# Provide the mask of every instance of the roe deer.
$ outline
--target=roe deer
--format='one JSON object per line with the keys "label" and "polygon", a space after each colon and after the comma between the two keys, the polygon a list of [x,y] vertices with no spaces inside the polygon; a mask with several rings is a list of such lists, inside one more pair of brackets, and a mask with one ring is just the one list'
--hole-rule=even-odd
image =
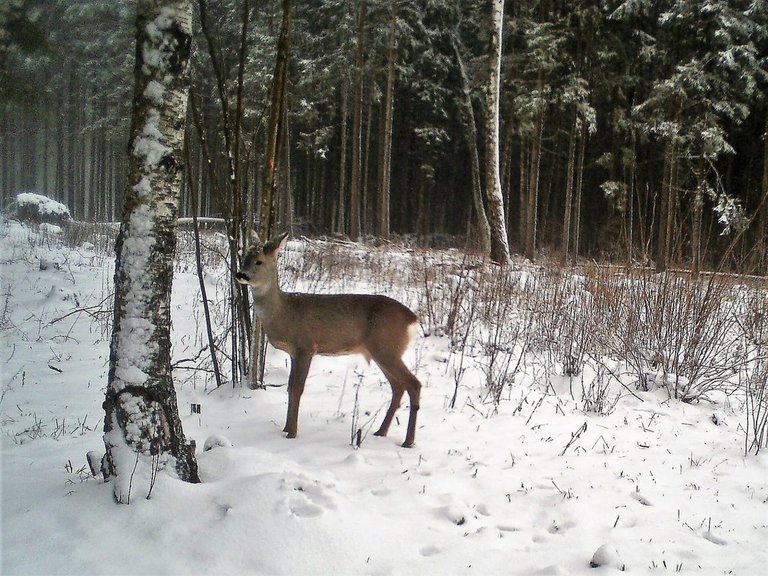
{"label": "roe deer", "polygon": [[375,436],[386,436],[404,392],[409,392],[410,412],[404,447],[410,447],[414,445],[421,384],[402,361],[402,356],[410,341],[410,329],[417,324],[417,315],[399,302],[383,295],[286,293],[278,285],[277,258],[289,235],[285,233],[263,244],[255,235],[245,253],[242,266],[236,275],[236,280],[252,288],[255,309],[271,345],[288,353],[292,359],[288,387],[288,408],[285,429],[288,438],[296,438],[299,404],[313,355],[341,355],[359,353],[379,366],[391,385],[392,399],[382,423]]}

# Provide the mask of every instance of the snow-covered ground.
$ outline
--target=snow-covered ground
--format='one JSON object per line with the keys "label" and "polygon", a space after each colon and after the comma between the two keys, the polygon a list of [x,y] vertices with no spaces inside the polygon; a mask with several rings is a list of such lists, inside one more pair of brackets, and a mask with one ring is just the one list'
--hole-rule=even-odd
{"label": "snow-covered ground", "polygon": [[[547,386],[523,371],[505,390],[497,409],[487,400],[477,349],[468,357],[455,408],[448,408],[454,390],[456,358],[446,337],[419,335],[405,359],[423,383],[416,448],[401,449],[408,414],[406,402],[386,439],[373,437],[371,428],[381,420],[390,389],[379,370],[359,357],[315,358],[308,380],[299,418],[299,438],[286,440],[282,432],[286,407],[287,355],[270,348],[265,391],[213,386],[207,374],[178,369],[178,398],[186,435],[197,442],[201,484],[190,486],[162,473],[148,501],[145,487],[137,486],[130,506],[114,504],[111,487],[87,473],[85,454],[92,450],[103,451],[101,406],[106,386],[113,265],[111,256],[86,243],[75,249],[63,248],[54,227],[35,231],[10,220],[0,220],[0,332],[2,467],[2,574],[521,574],[586,574],[595,553],[608,563],[595,572],[714,574],[762,575],[768,563],[768,461],[765,454],[744,457],[744,411],[738,400],[689,405],[669,398],[666,391],[624,393],[611,415],[600,416],[580,410],[568,392],[568,378],[553,376]],[[174,361],[194,358],[205,342],[197,279],[191,266],[179,265],[173,286]],[[363,441],[358,450],[349,445],[357,393]],[[222,263],[207,276],[210,298],[221,299]],[[205,440],[218,434],[232,443],[203,453]],[[421,290],[412,284],[395,288],[401,299]],[[300,286],[318,287],[317,279],[307,278]],[[201,414],[192,414],[191,404],[200,404]],[[382,291],[381,281],[368,290]],[[288,247],[300,253],[300,242]]]}

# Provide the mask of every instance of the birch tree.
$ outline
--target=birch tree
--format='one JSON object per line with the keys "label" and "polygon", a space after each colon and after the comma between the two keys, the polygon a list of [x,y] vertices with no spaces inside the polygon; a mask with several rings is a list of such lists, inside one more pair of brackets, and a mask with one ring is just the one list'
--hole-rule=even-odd
{"label": "birch tree", "polygon": [[138,0],[137,5],[135,82],[129,154],[129,174],[125,192],[124,211],[116,246],[115,299],[108,382],[105,401],[104,439],[106,454],[101,465],[105,478],[113,481],[114,498],[120,503],[129,503],[133,492],[149,496],[158,471],[165,470],[185,481],[199,482],[193,443],[186,442],[179,417],[171,370],[170,308],[176,223],[183,164],[182,154],[189,80],[188,66],[191,47],[192,10],[189,0]]}
{"label": "birch tree", "polygon": [[499,167],[499,105],[502,31],[504,6],[504,0],[489,0],[487,5],[490,15],[490,39],[488,53],[488,68],[489,74],[486,95],[487,108],[486,123],[486,134],[485,191],[491,235],[490,259],[504,266],[510,262]]}

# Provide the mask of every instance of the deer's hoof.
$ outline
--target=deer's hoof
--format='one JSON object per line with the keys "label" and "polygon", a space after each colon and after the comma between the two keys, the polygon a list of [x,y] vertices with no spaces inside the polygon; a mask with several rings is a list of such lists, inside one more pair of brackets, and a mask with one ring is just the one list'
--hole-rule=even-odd
{"label": "deer's hoof", "polygon": [[291,439],[296,438],[296,433],[287,432],[286,438]]}
{"label": "deer's hoof", "polygon": [[406,440],[401,446],[404,448],[413,448],[415,445],[415,441],[411,440],[411,441]]}
{"label": "deer's hoof", "polygon": [[372,435],[379,437],[384,437],[388,434],[387,433],[386,431],[378,430]]}

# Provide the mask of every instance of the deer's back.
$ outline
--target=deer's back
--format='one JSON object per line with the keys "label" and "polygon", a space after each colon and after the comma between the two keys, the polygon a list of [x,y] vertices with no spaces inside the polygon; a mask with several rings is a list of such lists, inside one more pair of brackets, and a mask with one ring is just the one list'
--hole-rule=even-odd
{"label": "deer's back", "polygon": [[417,316],[408,308],[396,300],[382,295],[285,293],[280,314],[271,330],[265,325],[268,336],[274,345],[291,353],[290,347],[308,348],[319,354],[333,355],[359,352],[370,358],[385,355],[402,355],[410,340],[409,327],[417,321]]}

